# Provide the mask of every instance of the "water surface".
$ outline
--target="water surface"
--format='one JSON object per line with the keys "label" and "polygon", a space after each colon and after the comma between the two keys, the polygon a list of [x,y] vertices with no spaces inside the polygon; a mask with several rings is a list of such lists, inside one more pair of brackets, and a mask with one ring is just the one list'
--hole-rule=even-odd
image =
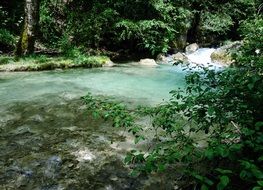
{"label": "water surface", "polygon": [[[184,77],[186,73],[180,66],[162,65],[155,67],[147,67],[124,64],[117,67],[107,68],[62,70],[38,72],[26,72],[0,73],[0,189],[61,190],[97,189],[102,190],[143,189],[156,190],[160,187],[167,190],[174,189],[174,180],[181,177],[174,171],[163,174],[134,177],[129,175],[131,169],[123,163],[124,154],[135,147],[132,136],[128,135],[121,129],[113,129],[110,123],[92,117],[80,98],[89,92],[95,96],[104,96],[123,101],[129,105],[136,105],[141,104],[153,106],[162,103],[170,98],[169,91],[178,88],[185,88]],[[191,62],[210,62],[209,58],[212,51],[201,49],[189,58]],[[158,175],[166,175],[164,178]]]}
{"label": "water surface", "polygon": [[118,67],[108,68],[61,70],[40,72],[0,73],[0,189],[37,189],[41,190],[84,189],[153,189],[161,185],[167,189],[172,189],[171,183],[166,183],[153,175],[136,178],[130,176],[130,169],[122,163],[126,151],[134,148],[132,136],[124,136],[122,129],[113,129],[108,122],[94,119],[79,98],[89,92],[96,96],[107,96],[134,105],[140,104],[151,105],[156,105],[170,98],[169,91],[175,88],[184,86],[184,73],[180,67],[174,67],[167,65],[163,65],[156,67],[145,67],[122,65]]}
{"label": "water surface", "polygon": [[179,66],[177,67],[173,67],[169,65],[163,65],[156,67],[139,67],[123,65],[119,67],[88,69],[79,69],[60,71],[30,72],[12,73],[0,73],[0,104],[5,104],[17,101],[29,101],[39,99],[46,94],[52,94],[55,96],[66,96],[79,97],[85,95],[88,91],[95,95],[106,95],[139,103],[152,104],[161,103],[165,98],[165,100],[169,99],[169,91],[184,86],[184,73]]}

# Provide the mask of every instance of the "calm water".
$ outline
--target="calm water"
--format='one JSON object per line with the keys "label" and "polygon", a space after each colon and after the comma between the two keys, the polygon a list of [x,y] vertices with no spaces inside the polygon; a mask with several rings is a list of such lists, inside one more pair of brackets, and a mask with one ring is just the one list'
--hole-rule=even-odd
{"label": "calm water", "polygon": [[[125,133],[120,129],[113,129],[109,123],[92,118],[80,98],[89,92],[96,96],[106,96],[123,101],[130,105],[142,104],[147,105],[156,105],[170,98],[169,91],[179,87],[183,88],[185,84],[184,80],[185,72],[178,66],[163,65],[156,67],[145,67],[122,65],[118,67],[106,68],[63,70],[39,72],[0,73],[0,189],[68,190],[91,189],[107,190],[118,189],[161,189],[173,189],[173,178],[168,182],[159,176],[151,175],[134,178],[129,175],[130,169],[122,163],[126,151],[134,148],[133,138]],[[173,177],[169,173],[168,178]]]}
{"label": "calm water", "polygon": [[[79,97],[89,92],[95,95],[103,95],[110,96],[132,102],[148,104],[154,104],[161,103],[163,99],[169,99],[169,92],[175,88],[184,86],[184,72],[178,67],[173,67],[168,65],[164,65],[156,67],[139,67],[123,65],[119,67],[88,69],[83,69],[60,71],[33,72],[21,73],[0,73],[0,105],[18,101],[30,101],[38,99],[44,99],[44,95],[51,94],[62,97]],[[50,99],[45,100],[50,102]]]}

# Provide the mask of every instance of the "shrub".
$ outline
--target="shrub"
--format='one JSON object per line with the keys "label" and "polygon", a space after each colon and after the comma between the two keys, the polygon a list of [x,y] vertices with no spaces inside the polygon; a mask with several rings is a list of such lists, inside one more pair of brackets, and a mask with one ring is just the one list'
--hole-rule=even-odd
{"label": "shrub", "polygon": [[236,55],[237,67],[223,70],[211,70],[204,67],[203,72],[192,72],[186,78],[187,85],[185,90],[178,89],[171,92],[172,98],[167,104],[151,108],[140,108],[134,111],[130,111],[124,106],[110,102],[94,99],[89,95],[84,98],[89,107],[104,118],[112,120],[114,126],[124,127],[136,136],[136,143],[147,138],[145,128],[135,122],[139,115],[152,117],[151,129],[155,131],[154,136],[155,142],[146,154],[135,149],[127,155],[125,162],[135,167],[134,174],[156,171],[162,171],[171,166],[180,171],[187,183],[185,187],[193,189],[215,189],[220,190],[224,189],[243,190],[251,189],[255,190],[263,188],[263,127],[263,77],[262,73],[263,63],[262,53],[263,49],[260,35],[262,31],[262,17],[244,22],[242,29],[245,43],[241,49],[240,53]]}
{"label": "shrub", "polygon": [[11,50],[15,47],[15,43],[16,41],[15,36],[11,34],[8,30],[4,29],[1,29],[0,27],[0,50],[4,52],[10,51]]}

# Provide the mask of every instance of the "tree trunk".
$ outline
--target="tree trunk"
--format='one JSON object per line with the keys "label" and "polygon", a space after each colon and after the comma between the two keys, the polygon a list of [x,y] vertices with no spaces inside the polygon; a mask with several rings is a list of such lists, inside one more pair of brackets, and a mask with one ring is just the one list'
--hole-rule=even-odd
{"label": "tree trunk", "polygon": [[39,21],[39,12],[40,0],[25,0],[25,9],[24,24],[20,38],[18,43],[17,46],[15,54],[18,56],[26,55],[34,53],[34,47],[37,34],[38,25]]}

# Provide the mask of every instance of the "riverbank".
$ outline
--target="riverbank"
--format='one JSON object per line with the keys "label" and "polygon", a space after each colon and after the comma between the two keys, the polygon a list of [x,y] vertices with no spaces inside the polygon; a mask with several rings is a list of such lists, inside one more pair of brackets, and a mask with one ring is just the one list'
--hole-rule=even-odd
{"label": "riverbank", "polygon": [[111,61],[108,57],[104,56],[84,56],[71,58],[67,57],[60,56],[58,57],[50,57],[43,55],[36,55],[38,56],[33,56],[20,58],[16,58],[12,56],[0,56],[0,72],[24,71],[37,71],[50,70],[59,69],[78,68],[82,67],[84,68],[88,68],[101,67],[110,63],[111,63]]}
{"label": "riverbank", "polygon": [[[126,56],[126,59],[121,59],[119,60],[111,54],[104,52],[106,54],[100,54],[103,52],[97,52],[97,54],[93,54],[96,52],[83,53],[78,50],[77,51],[73,51],[67,54],[58,56],[48,56],[44,54],[38,54],[31,56],[27,57],[17,58],[13,56],[5,55],[0,56],[0,72],[25,71],[38,71],[59,69],[78,68],[80,67],[85,68],[90,68],[106,66],[112,66],[114,65],[111,59],[121,63],[125,60],[125,62],[131,58]],[[223,46],[216,49],[212,48],[199,48],[199,45],[195,43],[190,45],[186,47],[185,52],[178,52],[175,54],[160,54],[154,59],[145,55],[145,57],[137,57],[128,62],[135,62],[139,65],[148,66],[155,66],[165,64],[171,65],[172,64],[190,64],[194,65],[207,67],[212,65],[213,66],[225,67],[230,65],[234,62],[232,57],[231,52],[236,50],[236,44],[240,45],[240,42],[233,42],[226,46]]]}

